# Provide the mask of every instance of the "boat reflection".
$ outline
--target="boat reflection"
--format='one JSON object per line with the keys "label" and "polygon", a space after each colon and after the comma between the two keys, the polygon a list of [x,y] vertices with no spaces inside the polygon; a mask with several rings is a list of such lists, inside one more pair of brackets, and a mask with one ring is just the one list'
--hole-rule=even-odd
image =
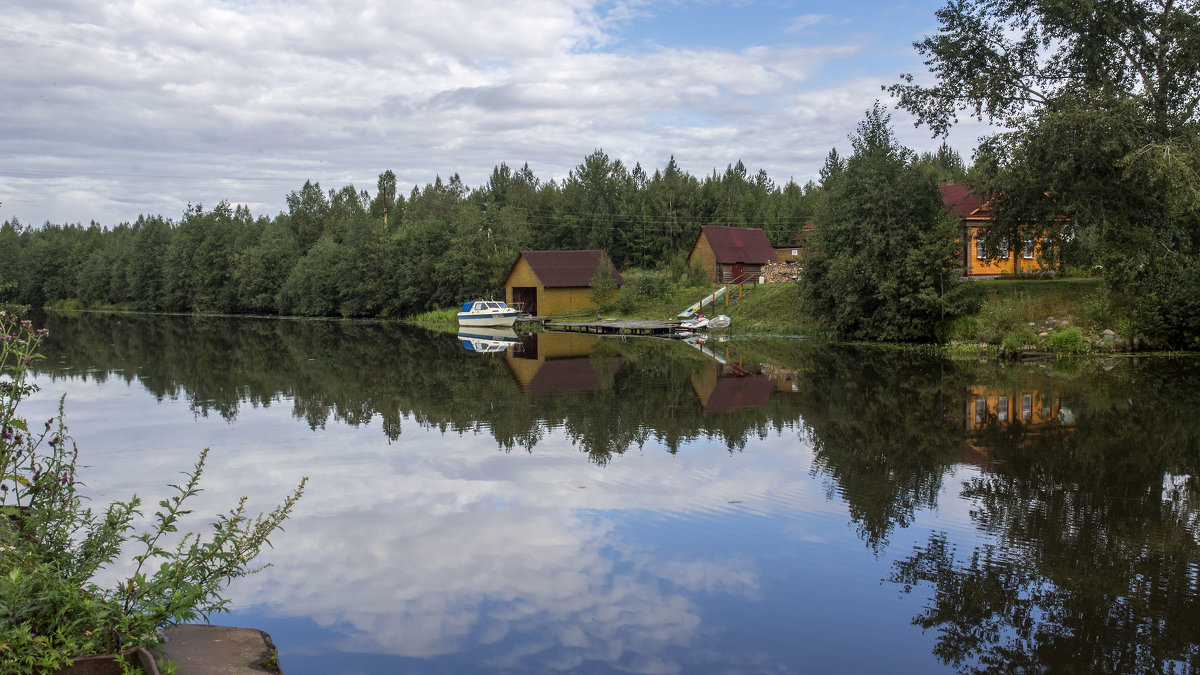
{"label": "boat reflection", "polygon": [[521,339],[514,331],[508,328],[497,328],[473,326],[465,326],[460,328],[457,338],[462,346],[466,351],[478,353],[497,353],[502,352],[512,347],[521,347]]}

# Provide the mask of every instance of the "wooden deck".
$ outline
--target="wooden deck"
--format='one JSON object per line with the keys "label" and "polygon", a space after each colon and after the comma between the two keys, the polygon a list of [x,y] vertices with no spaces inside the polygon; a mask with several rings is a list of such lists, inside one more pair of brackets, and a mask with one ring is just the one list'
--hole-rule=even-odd
{"label": "wooden deck", "polygon": [[604,335],[622,335],[672,337],[681,337],[685,334],[690,335],[692,330],[681,328],[679,321],[623,320],[600,320],[587,322],[557,322],[544,324],[545,330],[571,332],[579,332]]}

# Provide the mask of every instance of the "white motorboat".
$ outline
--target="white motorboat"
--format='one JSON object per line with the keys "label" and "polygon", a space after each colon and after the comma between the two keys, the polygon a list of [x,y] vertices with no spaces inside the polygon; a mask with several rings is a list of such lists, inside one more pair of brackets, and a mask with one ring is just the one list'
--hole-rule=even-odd
{"label": "white motorboat", "polygon": [[461,311],[457,313],[457,319],[460,326],[498,326],[509,327],[513,325],[521,312],[517,309],[510,307],[501,301],[487,300],[466,301],[462,306]]}

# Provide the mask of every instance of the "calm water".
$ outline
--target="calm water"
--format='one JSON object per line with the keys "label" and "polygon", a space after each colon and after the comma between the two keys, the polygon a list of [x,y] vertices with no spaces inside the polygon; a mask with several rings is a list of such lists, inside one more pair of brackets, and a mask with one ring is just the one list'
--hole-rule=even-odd
{"label": "calm water", "polygon": [[67,393],[67,419],[81,451],[90,492],[99,503],[136,492],[153,504],[205,446],[213,448],[197,512],[210,513],[249,493],[256,508],[268,509],[305,474],[311,485],[269,557],[275,566],[234,586],[234,612],[213,622],[259,627],[273,635],[288,673],[614,672],[633,673],[972,672],[1200,672],[1200,366],[1192,359],[1125,359],[1013,366],[956,362],[887,350],[829,348],[801,340],[734,339],[702,345],[547,334],[495,354],[470,353],[454,337],[374,324],[96,315],[53,315],[30,417],[51,416],[57,395]]}

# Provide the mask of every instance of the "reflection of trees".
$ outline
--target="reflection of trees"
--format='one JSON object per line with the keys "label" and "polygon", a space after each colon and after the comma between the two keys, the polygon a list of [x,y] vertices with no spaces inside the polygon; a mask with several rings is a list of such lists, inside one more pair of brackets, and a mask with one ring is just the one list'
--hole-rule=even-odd
{"label": "reflection of trees", "polygon": [[824,349],[811,349],[802,356],[801,381],[806,383],[801,396],[801,410],[814,444],[814,470],[828,475],[845,501],[861,537],[877,552],[884,546],[893,527],[909,525],[917,508],[934,508],[944,472],[959,456],[962,437],[952,416],[969,380],[951,365],[939,359],[901,351],[873,349]]}
{"label": "reflection of trees", "polygon": [[551,428],[559,428],[598,464],[654,438],[673,453],[694,438],[719,438],[731,451],[743,449],[748,439],[793,425],[799,417],[786,397],[773,397],[763,408],[717,416],[703,416],[687,378],[707,362],[686,346],[657,342],[604,340],[588,356],[606,381],[600,390],[541,396],[523,394],[501,358],[465,354],[454,337],[405,327],[363,322],[264,320],[238,318],[52,314],[46,319],[52,334],[46,348],[51,358],[38,364],[39,372],[55,377],[119,378],[138,382],[157,397],[185,398],[198,415],[216,414],[232,420],[243,405],[268,406],[290,401],[294,415],[316,429],[335,419],[355,426],[379,417],[387,437],[397,439],[404,419],[447,433],[489,433],[502,448],[533,450]]}
{"label": "reflection of trees", "polygon": [[1077,424],[1068,432],[1021,435],[1011,426],[990,425],[983,438],[993,460],[993,469],[966,482],[963,495],[974,502],[973,520],[993,539],[964,555],[956,551],[944,534],[933,534],[923,548],[895,565],[892,580],[910,587],[925,581],[936,590],[933,604],[913,621],[922,627],[939,631],[937,656],[967,672],[1200,672],[1200,440],[1200,420],[1188,409],[1194,397],[1196,367],[1172,362],[1157,362],[1090,377],[1088,388],[1079,387],[1063,400],[1074,411]]}

